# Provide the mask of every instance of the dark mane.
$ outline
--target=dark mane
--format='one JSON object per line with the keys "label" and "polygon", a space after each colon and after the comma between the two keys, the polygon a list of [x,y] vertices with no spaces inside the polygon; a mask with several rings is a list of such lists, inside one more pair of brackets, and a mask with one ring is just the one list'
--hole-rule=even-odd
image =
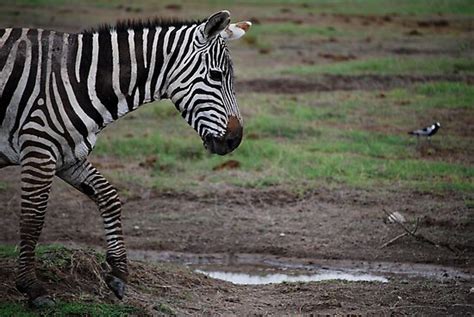
{"label": "dark mane", "polygon": [[140,19],[131,19],[119,21],[114,25],[112,24],[103,24],[97,27],[92,28],[84,30],[83,33],[94,33],[109,32],[113,30],[118,31],[123,31],[132,30],[136,31],[141,30],[145,28],[151,28],[160,27],[164,28],[173,27],[190,26],[203,23],[206,20],[184,20],[164,18],[153,18],[144,20]]}

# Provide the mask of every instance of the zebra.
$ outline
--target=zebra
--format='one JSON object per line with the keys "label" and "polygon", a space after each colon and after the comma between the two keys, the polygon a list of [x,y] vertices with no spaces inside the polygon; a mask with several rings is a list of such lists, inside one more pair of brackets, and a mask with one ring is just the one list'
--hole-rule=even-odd
{"label": "zebra", "polygon": [[103,221],[107,243],[106,260],[111,269],[105,273],[105,281],[117,298],[123,298],[128,275],[127,258],[121,223],[121,204],[116,190],[87,159],[95,144],[98,133],[108,125],[144,104],[163,99],[170,99],[186,121],[200,136],[208,152],[224,155],[236,149],[241,142],[243,130],[241,117],[234,91],[233,67],[226,41],[241,38],[250,28],[251,22],[230,23],[230,12],[223,10],[199,21],[175,21],[163,19],[137,20],[124,21],[75,34],[38,29],[18,28],[0,29],[0,168],[10,165],[21,165],[21,195],[20,242],[16,286],[35,307],[54,305],[54,300],[35,276],[35,248],[43,226],[52,180],[55,175],[92,199],[98,205]]}

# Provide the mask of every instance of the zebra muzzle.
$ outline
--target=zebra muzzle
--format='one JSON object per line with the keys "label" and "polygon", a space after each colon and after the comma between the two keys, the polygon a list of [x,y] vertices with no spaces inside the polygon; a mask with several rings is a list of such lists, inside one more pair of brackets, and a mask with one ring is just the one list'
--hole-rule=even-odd
{"label": "zebra muzzle", "polygon": [[226,132],[224,136],[219,137],[209,134],[204,138],[204,144],[205,148],[209,150],[212,154],[224,155],[229,153],[236,149],[240,144],[242,139],[243,129],[239,121],[236,117],[230,117]]}

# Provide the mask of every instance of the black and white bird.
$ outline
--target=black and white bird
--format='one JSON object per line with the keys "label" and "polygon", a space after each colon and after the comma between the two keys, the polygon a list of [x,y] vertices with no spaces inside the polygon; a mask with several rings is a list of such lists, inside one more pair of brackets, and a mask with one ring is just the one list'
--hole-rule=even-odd
{"label": "black and white bird", "polygon": [[408,134],[412,135],[428,137],[429,138],[435,134],[436,134],[440,127],[441,126],[439,122],[436,122],[431,125],[427,127],[420,129],[408,132]]}

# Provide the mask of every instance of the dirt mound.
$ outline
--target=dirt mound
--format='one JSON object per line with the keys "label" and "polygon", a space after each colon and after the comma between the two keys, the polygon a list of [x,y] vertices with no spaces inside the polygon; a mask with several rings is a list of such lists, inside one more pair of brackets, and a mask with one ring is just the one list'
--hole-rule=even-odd
{"label": "dirt mound", "polygon": [[391,89],[399,87],[406,87],[416,83],[422,83],[440,81],[446,81],[465,82],[470,84],[474,83],[474,76],[446,75],[433,75],[427,76],[405,75],[356,75],[352,76],[342,75],[323,75],[313,79],[284,78],[266,79],[256,79],[244,81],[238,81],[237,86],[239,91],[266,93],[293,94],[316,91],[353,90],[378,90]]}
{"label": "dirt mound", "polygon": [[[45,252],[38,252],[39,260],[39,264],[37,267],[37,272],[40,279],[45,282],[52,295],[61,294],[61,299],[73,300],[78,298],[84,293],[94,294],[95,299],[106,299],[108,291],[109,292],[102,276],[101,257],[90,250],[71,250],[60,247],[55,247]],[[14,285],[16,263],[15,259],[16,254],[10,258],[0,256],[0,275],[2,281],[8,281],[4,287],[0,287],[0,299],[12,301],[23,300],[23,295],[18,292]]]}
{"label": "dirt mound", "polygon": [[[190,270],[183,268],[154,265],[131,261],[130,266],[131,273],[126,291],[126,298],[121,302],[116,299],[105,283],[103,275],[108,269],[104,256],[90,249],[72,249],[56,246],[52,246],[43,252],[38,252],[37,274],[39,279],[44,283],[50,294],[59,305],[44,314],[62,315],[61,304],[65,302],[88,302],[92,304],[124,304],[131,310],[132,314],[140,316],[149,315],[155,315],[163,310],[173,315],[174,311],[163,304],[169,298],[179,298],[182,293],[198,286],[213,287],[212,281],[202,275],[193,274]],[[15,279],[16,254],[0,255],[0,309],[3,302],[22,302],[26,304],[26,298],[16,290],[14,283]]]}

